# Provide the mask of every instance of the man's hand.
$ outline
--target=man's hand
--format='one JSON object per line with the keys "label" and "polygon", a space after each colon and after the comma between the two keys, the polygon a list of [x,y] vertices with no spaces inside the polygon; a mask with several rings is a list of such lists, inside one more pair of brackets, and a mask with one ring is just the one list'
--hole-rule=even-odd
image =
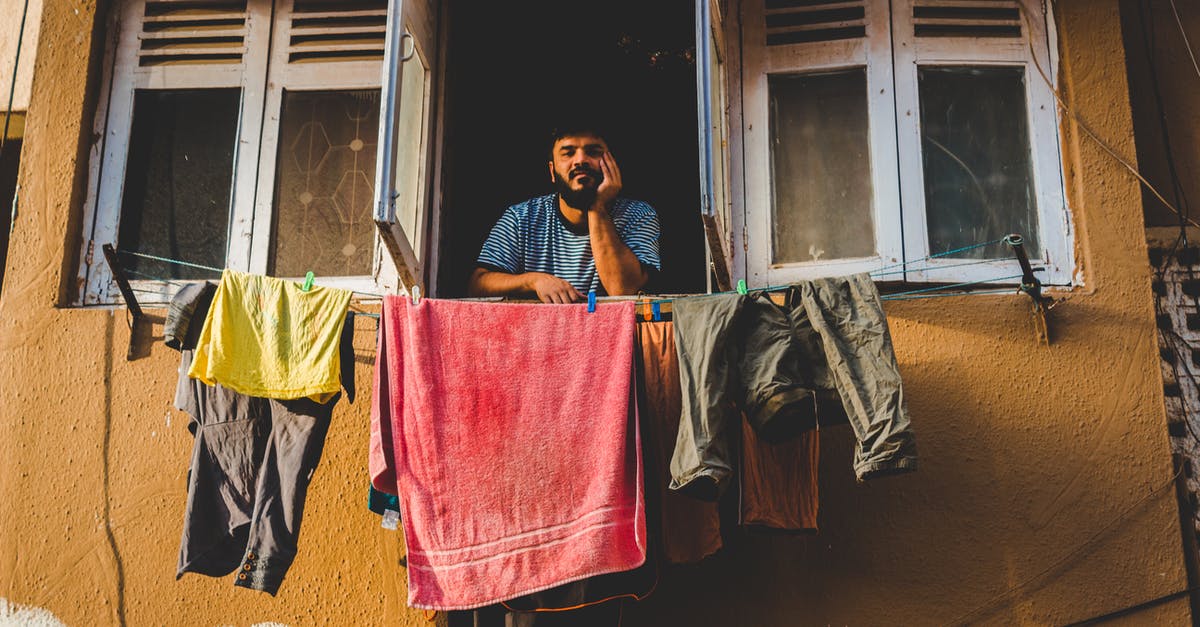
{"label": "man's hand", "polygon": [[531,289],[543,303],[566,304],[581,301],[584,297],[568,281],[547,273],[527,273],[530,277],[530,285]]}
{"label": "man's hand", "polygon": [[524,297],[534,293],[541,302],[562,304],[581,301],[583,297],[568,281],[547,273],[531,272],[516,274],[488,270],[484,268],[476,268],[469,280],[468,293],[472,296],[513,296]]}
{"label": "man's hand", "polygon": [[601,158],[600,165],[603,179],[598,187],[595,203],[591,210],[608,213],[622,188],[622,180],[620,170],[611,152],[606,151]]}

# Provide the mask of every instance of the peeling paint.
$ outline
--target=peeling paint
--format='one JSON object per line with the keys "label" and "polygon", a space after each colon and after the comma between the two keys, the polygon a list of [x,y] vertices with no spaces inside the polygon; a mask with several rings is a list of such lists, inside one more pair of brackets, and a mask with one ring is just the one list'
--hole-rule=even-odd
{"label": "peeling paint", "polygon": [[61,621],[51,612],[45,609],[12,603],[5,599],[0,597],[0,627],[66,627],[66,624]]}

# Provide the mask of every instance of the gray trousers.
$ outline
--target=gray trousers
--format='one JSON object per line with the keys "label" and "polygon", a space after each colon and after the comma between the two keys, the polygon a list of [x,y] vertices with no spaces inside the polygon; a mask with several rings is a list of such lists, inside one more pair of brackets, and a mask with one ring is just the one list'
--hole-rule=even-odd
{"label": "gray trousers", "polygon": [[905,405],[902,384],[879,294],[868,274],[806,281],[791,286],[784,294],[784,306],[777,305],[764,293],[700,296],[675,300],[672,309],[684,400],[679,431],[671,462],[671,488],[702,498],[714,499],[727,483],[733,469],[732,448],[738,409],[744,412],[756,435],[776,443],[822,423],[838,422],[843,412],[857,438],[853,467],[859,480],[916,469],[915,441]]}
{"label": "gray trousers", "polygon": [[[195,340],[208,309],[215,286],[195,284],[180,290],[168,311],[165,334],[182,353],[175,405],[189,415],[189,429],[195,437],[188,477],[187,498],[177,572],[177,579],[187,571],[215,577],[236,572],[234,585],[276,594],[295,557],[307,490],[319,462],[338,395],[324,405],[307,398],[282,400],[252,397],[187,377]],[[343,328],[340,349],[342,383],[352,403],[354,394],[353,316]]]}

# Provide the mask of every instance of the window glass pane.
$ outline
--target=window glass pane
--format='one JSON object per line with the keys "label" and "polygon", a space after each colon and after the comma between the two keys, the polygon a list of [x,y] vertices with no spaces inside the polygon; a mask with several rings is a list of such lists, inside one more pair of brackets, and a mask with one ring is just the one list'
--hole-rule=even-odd
{"label": "window glass pane", "polygon": [[[726,157],[727,141],[725,119],[725,78],[724,69],[718,57],[719,46],[714,36],[710,35],[710,44],[714,53],[709,55],[712,86],[709,92],[711,118],[709,122],[712,133],[712,165],[713,187],[712,201],[715,213],[719,216],[721,227],[728,229],[729,219],[726,192]],[[721,254],[719,250],[712,254]]]}
{"label": "window glass pane", "polygon": [[[926,209],[931,255],[1000,238],[1010,233],[1021,233],[1032,256],[1040,254],[1023,70],[1019,68],[920,67],[919,86]],[[954,254],[963,258],[1010,258],[1011,252],[1003,243]]]}
{"label": "window glass pane", "polygon": [[[204,90],[166,91],[138,90],[135,97],[118,241],[118,248],[220,268],[225,265],[229,213],[241,92],[235,88]],[[213,272],[129,256],[121,259],[134,278],[216,278]]]}
{"label": "window glass pane", "polygon": [[298,277],[311,270],[318,276],[359,276],[372,274],[375,234],[372,210],[379,109],[379,90],[288,92],[284,94],[280,124],[275,195],[274,232],[270,273],[275,276]]}
{"label": "window glass pane", "polygon": [[872,202],[872,191],[865,68],[810,75],[769,77],[773,199],[773,263],[783,263],[872,256],[876,254]]}
{"label": "window glass pane", "polygon": [[419,259],[423,253],[424,233],[418,233],[420,223],[418,219],[424,199],[423,191],[424,159],[427,154],[425,123],[426,88],[428,71],[420,54],[414,54],[412,58],[402,65],[396,141],[395,190],[399,195],[396,200],[397,218]]}

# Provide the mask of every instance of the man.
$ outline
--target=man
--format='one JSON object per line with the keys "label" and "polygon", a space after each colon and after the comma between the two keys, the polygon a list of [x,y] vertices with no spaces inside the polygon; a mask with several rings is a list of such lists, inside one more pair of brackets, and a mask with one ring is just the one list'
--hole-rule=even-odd
{"label": "man", "polygon": [[507,208],[486,239],[469,282],[469,293],[474,296],[535,296],[544,303],[568,303],[580,301],[588,291],[611,295],[635,295],[650,279],[651,273],[661,270],[658,241],[660,229],[656,213],[647,203],[618,197],[623,184],[620,171],[602,135],[588,127],[556,130],[552,138],[549,172],[557,193],[534,198]]}

